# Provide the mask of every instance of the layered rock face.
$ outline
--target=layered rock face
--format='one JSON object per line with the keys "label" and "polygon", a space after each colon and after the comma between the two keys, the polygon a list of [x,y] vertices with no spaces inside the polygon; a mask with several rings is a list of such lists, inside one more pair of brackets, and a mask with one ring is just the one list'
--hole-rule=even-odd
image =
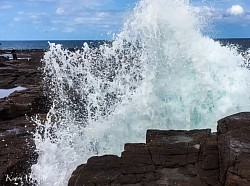
{"label": "layered rock face", "polygon": [[30,56],[30,60],[26,59],[14,60],[16,61],[11,60],[0,63],[0,91],[7,88],[11,88],[19,86],[25,87],[27,89],[20,91],[16,91],[6,97],[0,99],[0,186],[25,185],[29,185],[27,176],[30,171],[31,165],[36,162],[37,156],[33,139],[32,132],[34,132],[35,128],[34,122],[32,122],[31,117],[39,113],[41,117],[47,113],[49,108],[49,104],[48,100],[44,94],[41,83],[41,71],[39,68],[41,64],[40,60],[42,56],[42,51],[26,52]]}
{"label": "layered rock face", "polygon": [[86,164],[81,165],[73,172],[68,184],[70,186],[90,186],[103,185],[117,186],[121,185],[134,186],[172,186],[176,185],[185,186],[220,186],[224,185],[231,186],[246,186],[250,185],[250,113],[240,113],[221,119],[218,123],[218,133],[211,133],[210,129],[185,131],[179,131],[147,130],[146,143],[125,144],[124,149],[120,157],[113,155],[106,155],[98,157],[91,157]]}
{"label": "layered rock face", "polygon": [[232,186],[250,186],[250,112],[246,113],[240,113],[223,119],[219,121],[218,130],[218,145],[219,151],[220,173],[220,182],[225,185]]}

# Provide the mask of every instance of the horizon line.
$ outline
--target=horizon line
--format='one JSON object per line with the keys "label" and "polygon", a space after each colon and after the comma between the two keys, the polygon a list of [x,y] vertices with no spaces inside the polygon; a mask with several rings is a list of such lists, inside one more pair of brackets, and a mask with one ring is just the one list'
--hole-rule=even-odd
{"label": "horizon line", "polygon": [[[49,41],[47,42],[52,41],[114,41],[111,39],[26,39],[28,40],[22,39],[15,39],[17,40],[12,39],[6,40],[1,40],[0,38],[0,42],[5,41]],[[216,39],[214,40],[219,39],[250,39],[250,37],[226,37],[212,38],[212,37],[209,39]]]}

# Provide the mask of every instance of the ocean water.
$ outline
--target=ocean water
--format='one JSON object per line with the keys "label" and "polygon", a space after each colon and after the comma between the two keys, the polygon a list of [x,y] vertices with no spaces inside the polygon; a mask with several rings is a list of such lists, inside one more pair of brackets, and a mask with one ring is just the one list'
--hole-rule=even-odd
{"label": "ocean water", "polygon": [[[109,44],[113,41],[97,40],[23,40],[25,41],[17,40],[8,41],[4,40],[6,41],[0,41],[0,50],[10,50],[14,48],[18,50],[28,50],[39,49],[48,50],[50,47],[49,43],[51,43],[60,44],[63,48],[68,49],[80,49],[82,48],[84,43],[86,43],[91,47],[97,47],[105,43],[109,43]],[[250,48],[250,38],[212,38],[216,41],[219,41],[222,46],[229,46],[227,45],[237,46],[237,50],[241,51],[239,52],[244,52]]]}
{"label": "ocean water", "polygon": [[228,39],[224,38],[222,39],[215,39],[215,41],[218,41],[222,44],[220,45],[227,46],[236,46],[237,50],[240,52],[245,52],[250,49],[250,38],[234,38]]}
{"label": "ocean water", "polygon": [[51,108],[46,121],[41,121],[37,118],[32,118],[36,122],[37,130],[34,136],[37,151],[39,155],[37,164],[33,165],[30,177],[36,185],[47,186],[66,186],[72,172],[78,165],[86,162],[88,158],[94,155],[113,154],[119,154],[123,149],[124,142],[145,142],[146,129],[184,129],[211,128],[215,132],[217,120],[228,115],[243,111],[248,111],[250,107],[250,84],[249,80],[250,72],[246,67],[246,57],[249,50],[245,49],[245,54],[240,53],[238,48],[226,44],[222,45],[218,42],[202,34],[202,30],[209,26],[206,17],[199,13],[185,0],[141,0],[128,15],[121,32],[116,35],[112,43],[101,45],[97,47],[91,47],[85,42],[81,50],[71,51],[58,44],[50,43],[50,47],[44,57],[44,83],[53,101]]}
{"label": "ocean water", "polygon": [[17,49],[18,50],[24,50],[41,49],[48,50],[49,48],[49,42],[52,43],[61,44],[64,48],[73,49],[77,48],[81,48],[83,47],[83,43],[87,43],[91,46],[97,46],[104,43],[106,41],[102,40],[97,41],[95,40],[27,40],[23,41],[19,40],[17,41],[14,40],[10,41],[0,41],[0,50],[10,50],[13,48]]}
{"label": "ocean water", "polygon": [[12,93],[16,91],[21,91],[27,89],[24,87],[19,86],[14,88],[8,89],[0,89],[0,99],[3,98],[7,97],[8,96]]}

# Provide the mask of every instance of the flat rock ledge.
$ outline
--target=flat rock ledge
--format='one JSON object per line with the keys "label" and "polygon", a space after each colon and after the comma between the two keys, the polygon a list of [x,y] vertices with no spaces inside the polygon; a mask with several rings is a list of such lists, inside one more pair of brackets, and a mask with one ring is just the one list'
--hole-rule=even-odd
{"label": "flat rock ledge", "polygon": [[[32,185],[29,181],[28,175],[30,174],[32,164],[36,163],[38,155],[35,151],[35,144],[33,138],[33,134],[35,130],[36,126],[34,121],[30,117],[39,116],[41,120],[44,120],[51,104],[43,88],[42,75],[41,67],[42,67],[41,59],[44,51],[38,50],[26,51],[17,51],[18,57],[21,57],[17,60],[11,60],[3,58],[0,58],[0,91],[20,86],[26,89],[12,92],[9,96],[0,98],[0,186],[27,186]],[[0,51],[0,53],[10,53],[10,51]]]}
{"label": "flat rock ledge", "polygon": [[119,186],[123,185],[130,186],[220,186],[250,186],[250,112],[245,112],[226,117],[218,121],[217,133],[211,133],[210,129],[184,131],[180,130],[147,130],[146,143],[129,143],[125,144],[121,157],[114,155],[108,155],[91,157],[86,164],[79,165],[72,174],[67,186]]}

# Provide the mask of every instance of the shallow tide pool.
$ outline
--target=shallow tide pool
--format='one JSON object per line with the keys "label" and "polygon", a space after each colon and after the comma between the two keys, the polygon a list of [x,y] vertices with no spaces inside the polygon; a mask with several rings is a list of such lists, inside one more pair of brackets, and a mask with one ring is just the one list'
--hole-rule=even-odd
{"label": "shallow tide pool", "polygon": [[0,89],[0,98],[3,98],[8,96],[15,91],[19,91],[27,89],[24,87],[19,86],[14,88],[8,89]]}

